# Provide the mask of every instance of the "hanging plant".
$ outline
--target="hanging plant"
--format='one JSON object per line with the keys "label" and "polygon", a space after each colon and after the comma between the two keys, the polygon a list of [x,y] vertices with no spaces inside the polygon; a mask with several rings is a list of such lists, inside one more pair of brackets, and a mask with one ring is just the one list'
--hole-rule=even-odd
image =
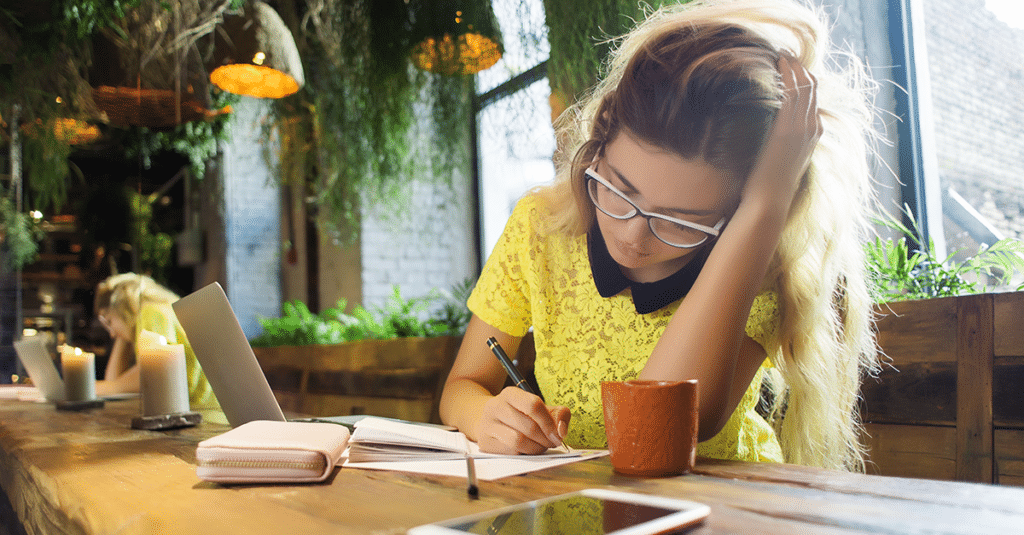
{"label": "hanging plant", "polygon": [[[308,81],[299,94],[276,101],[275,117],[270,126],[279,141],[280,176],[285,183],[304,184],[322,224],[335,241],[348,241],[358,235],[361,209],[366,205],[388,205],[386,212],[400,212],[407,204],[410,183],[417,180],[451,185],[454,169],[466,159],[458,153],[464,150],[468,108],[468,78],[435,75],[412,68],[409,59],[409,5],[403,0],[314,0],[307,3],[301,30],[294,32]],[[421,131],[423,117],[433,118],[429,133]]]}
{"label": "hanging plant", "polygon": [[241,100],[240,96],[214,89],[211,92],[211,99],[216,110],[208,120],[186,122],[168,130],[160,130],[139,126],[112,129],[111,135],[120,138],[120,143],[124,146],[126,159],[140,161],[143,168],[150,169],[153,156],[163,152],[174,152],[184,157],[189,161],[191,176],[201,180],[205,175],[206,165],[218,152],[220,143],[228,140],[230,136],[230,122],[232,106]]}
{"label": "hanging plant", "polygon": [[173,239],[169,234],[159,231],[153,221],[153,209],[151,204],[152,200],[146,196],[133,192],[131,198],[133,222],[131,235],[134,247],[138,249],[137,253],[141,272],[150,275],[154,280],[166,285],[168,281],[168,269],[171,263]]}
{"label": "hanging plant", "polygon": [[4,271],[14,271],[35,260],[38,252],[38,243],[42,238],[43,233],[34,222],[26,213],[18,211],[6,192],[0,190],[0,247],[4,252],[5,261],[0,269]]}
{"label": "hanging plant", "polygon": [[[31,194],[29,205],[36,209],[60,208],[66,199],[69,170],[68,158],[75,143],[82,143],[83,137],[69,134],[67,128],[54,128],[69,123],[87,125],[87,121],[107,120],[107,114],[99,107],[97,93],[89,81],[93,42],[102,35],[118,49],[129,52],[117,57],[131,82],[144,88],[157,87],[167,93],[184,74],[183,64],[195,64],[200,59],[200,41],[211,31],[225,10],[241,5],[240,0],[53,0],[46,2],[24,2],[16,7],[0,8],[0,44],[8,45],[0,56],[0,116],[13,116],[12,110],[18,109],[19,125],[25,125],[25,135],[21,136],[25,190]],[[148,162],[151,154],[169,149],[188,157],[196,177],[202,177],[205,162],[215,154],[218,140],[225,138],[225,117],[214,111],[212,120],[185,122],[160,131],[122,125],[127,134],[113,126],[110,131],[127,139],[126,156]],[[196,85],[206,94],[205,82]],[[186,80],[190,89],[195,77]]]}

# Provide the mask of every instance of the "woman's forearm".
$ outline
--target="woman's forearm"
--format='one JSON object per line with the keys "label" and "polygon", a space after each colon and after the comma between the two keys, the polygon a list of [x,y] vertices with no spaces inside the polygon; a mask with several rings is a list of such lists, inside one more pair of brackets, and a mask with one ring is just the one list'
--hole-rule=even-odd
{"label": "woman's forearm", "polygon": [[748,205],[737,210],[729,227],[716,244],[697,280],[674,314],[640,376],[645,379],[680,380],[696,378],[699,384],[699,405],[702,441],[711,438],[722,428],[743,395],[745,388],[734,388],[749,383],[764,357],[764,353],[756,343],[746,343],[745,329],[753,302],[760,290],[784,223],[783,218],[772,214],[773,208],[755,209]]}
{"label": "woman's forearm", "polygon": [[133,360],[133,351],[130,342],[119,337],[114,339],[105,370],[104,379],[108,381],[114,380],[120,376],[131,367]]}
{"label": "woman's forearm", "polygon": [[116,377],[108,380],[98,381],[96,387],[97,395],[103,396],[105,395],[125,393],[135,393],[140,392],[140,373],[138,365],[133,365],[123,373]]}

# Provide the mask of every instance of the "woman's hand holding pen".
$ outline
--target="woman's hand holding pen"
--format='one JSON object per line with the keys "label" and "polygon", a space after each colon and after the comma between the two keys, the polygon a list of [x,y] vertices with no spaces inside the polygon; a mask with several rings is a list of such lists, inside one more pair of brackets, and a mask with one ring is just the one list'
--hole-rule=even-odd
{"label": "woman's hand holding pen", "polygon": [[[444,422],[459,428],[485,452],[504,454],[539,454],[562,445],[570,420],[570,411],[566,407],[546,405],[543,400],[532,392],[529,386],[506,353],[504,346],[515,356],[522,338],[508,335],[489,325],[473,315],[467,328],[459,354],[447,379],[439,409]],[[514,386],[502,388],[510,380]]]}
{"label": "woman's hand holding pen", "polygon": [[561,445],[567,431],[570,418],[569,408],[558,406],[548,406],[537,396],[516,387],[511,386],[505,388],[496,396],[485,403],[482,416],[477,428],[477,441],[482,451],[503,454],[538,454]]}

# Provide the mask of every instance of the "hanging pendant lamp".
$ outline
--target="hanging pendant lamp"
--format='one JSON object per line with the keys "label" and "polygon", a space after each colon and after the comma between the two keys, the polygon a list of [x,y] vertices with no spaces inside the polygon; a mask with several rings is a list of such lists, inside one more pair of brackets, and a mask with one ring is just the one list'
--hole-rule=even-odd
{"label": "hanging pendant lamp", "polygon": [[473,74],[491,67],[500,59],[503,53],[503,48],[500,30],[489,0],[420,0],[415,3],[411,55],[412,62],[420,69],[446,75],[462,75]]}
{"label": "hanging pendant lamp", "polygon": [[237,94],[262,98],[281,98],[297,92],[304,83],[303,69],[293,36],[283,21],[273,8],[262,2],[257,1],[246,7],[244,15],[225,15],[223,24],[216,30],[214,49],[214,67],[210,74],[210,81],[223,90]]}

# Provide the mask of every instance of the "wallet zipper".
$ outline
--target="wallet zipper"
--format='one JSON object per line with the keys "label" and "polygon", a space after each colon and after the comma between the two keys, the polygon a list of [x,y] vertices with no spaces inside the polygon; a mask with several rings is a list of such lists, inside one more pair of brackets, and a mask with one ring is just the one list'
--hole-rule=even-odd
{"label": "wallet zipper", "polygon": [[322,459],[313,461],[298,461],[244,460],[208,460],[200,461],[200,466],[208,468],[235,468],[258,469],[290,469],[313,470],[321,471],[324,467],[325,462]]}

